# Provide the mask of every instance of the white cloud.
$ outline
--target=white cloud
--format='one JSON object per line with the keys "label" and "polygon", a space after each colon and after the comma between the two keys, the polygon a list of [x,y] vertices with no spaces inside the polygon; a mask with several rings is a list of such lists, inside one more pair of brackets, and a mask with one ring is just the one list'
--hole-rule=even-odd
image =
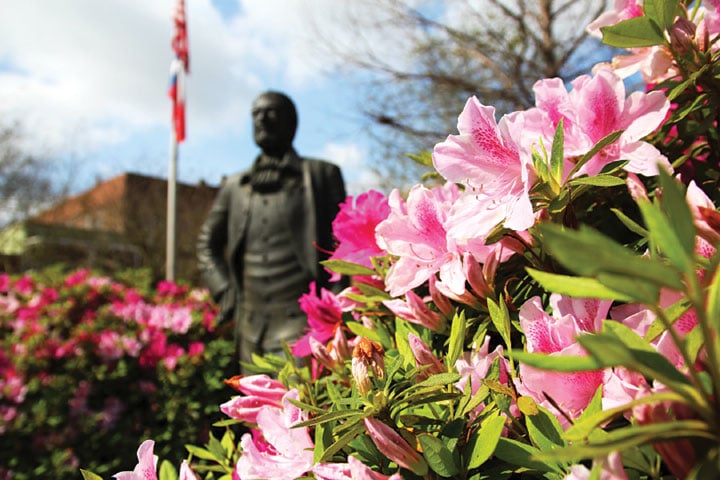
{"label": "white cloud", "polygon": [[371,188],[376,188],[379,182],[379,178],[375,172],[368,168],[366,163],[367,153],[364,147],[356,144],[349,144],[329,143],[324,146],[321,156],[331,161],[341,167],[346,184],[346,188],[349,195],[356,195],[365,191]]}
{"label": "white cloud", "polygon": [[[32,153],[63,155],[87,159],[100,158],[111,163],[125,162],[126,166],[104,166],[118,173],[144,151],[155,164],[132,169],[154,175],[163,161],[156,161],[166,149],[171,104],[166,94],[170,62],[173,55],[170,44],[173,32],[172,15],[176,0],[0,0],[0,112],[0,124],[18,122],[25,133],[26,148]],[[218,154],[218,142],[225,148],[229,138],[237,138],[246,150],[253,147],[248,130],[249,106],[254,96],[268,88],[282,88],[305,101],[300,115],[309,129],[313,119],[305,114],[317,108],[306,100],[328,104],[345,116],[328,123],[326,130],[307,130],[304,138],[341,139],[332,154],[346,163],[344,170],[353,182],[374,183],[360,159],[366,157],[360,146],[340,145],[347,134],[328,132],[338,124],[352,122],[341,102],[354,103],[353,95],[325,96],[323,89],[331,90],[336,79],[325,77],[329,60],[317,43],[317,27],[337,43],[352,44],[354,32],[341,25],[354,15],[367,20],[373,18],[365,2],[328,0],[236,0],[239,6],[233,16],[225,19],[210,0],[186,0],[191,71],[187,81],[188,111],[188,142],[183,152],[186,163],[193,162],[193,175],[208,178],[236,169],[245,158],[238,159],[237,144]]]}

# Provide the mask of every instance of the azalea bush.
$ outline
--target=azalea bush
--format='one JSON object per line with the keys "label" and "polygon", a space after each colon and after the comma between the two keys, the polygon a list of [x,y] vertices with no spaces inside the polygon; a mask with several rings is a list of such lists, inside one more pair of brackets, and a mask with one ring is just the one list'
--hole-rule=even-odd
{"label": "azalea bush", "polygon": [[[535,107],[496,117],[494,108],[470,97],[458,118],[458,132],[416,158],[433,166],[436,173],[406,192],[368,192],[346,201],[333,225],[339,247],[324,265],[336,275],[350,277],[351,286],[338,294],[312,287],[299,301],[309,318],[308,333],[287,348],[286,357],[256,357],[250,366],[256,374],[227,380],[238,392],[219,406],[226,416],[204,446],[190,445],[181,478],[244,479],[591,479],[720,478],[720,268],[719,157],[720,69],[719,65],[720,1],[625,0],[587,27],[605,42],[629,51],[566,85],[557,78],[535,83]],[[151,439],[141,445],[135,470],[120,473],[118,478],[155,478],[157,459]],[[634,73],[647,83],[647,90],[627,92],[624,79]],[[163,462],[160,477],[172,478],[175,467]],[[250,430],[240,435],[237,422]]]}
{"label": "azalea bush", "polygon": [[136,446],[148,436],[156,439],[159,453],[178,461],[185,456],[184,443],[205,443],[212,423],[222,418],[217,405],[231,391],[221,381],[236,368],[232,365],[233,339],[215,327],[216,308],[205,291],[165,281],[153,287],[143,271],[129,272],[114,279],[85,269],[72,271],[55,268],[26,275],[0,275],[0,457],[0,479],[79,478],[78,466],[86,466],[105,474],[132,466]]}

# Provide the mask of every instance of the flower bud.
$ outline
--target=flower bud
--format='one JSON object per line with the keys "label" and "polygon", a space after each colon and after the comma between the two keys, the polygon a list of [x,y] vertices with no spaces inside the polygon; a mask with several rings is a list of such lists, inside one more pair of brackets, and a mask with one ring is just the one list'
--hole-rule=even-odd
{"label": "flower bud", "polygon": [[364,424],[371,439],[381,453],[402,467],[410,470],[417,475],[422,476],[428,474],[428,466],[424,459],[416,449],[410,446],[404,438],[392,428],[381,421],[371,417],[364,418]]}
{"label": "flower bud", "polygon": [[360,392],[364,395],[370,391],[371,387],[369,376],[371,370],[376,379],[382,379],[385,377],[384,360],[384,352],[381,345],[362,336],[353,349],[351,371]]}
{"label": "flower bud", "polygon": [[669,32],[670,38],[670,44],[673,50],[680,55],[685,55],[695,50],[694,38],[696,31],[696,25],[687,19],[679,17],[670,28]]}
{"label": "flower bud", "polygon": [[445,372],[446,370],[441,361],[437,358],[426,344],[416,335],[412,333],[408,333],[408,339],[409,345],[415,358],[416,365],[419,367],[427,366],[428,367],[418,374],[418,380],[421,381],[426,379],[431,375]]}

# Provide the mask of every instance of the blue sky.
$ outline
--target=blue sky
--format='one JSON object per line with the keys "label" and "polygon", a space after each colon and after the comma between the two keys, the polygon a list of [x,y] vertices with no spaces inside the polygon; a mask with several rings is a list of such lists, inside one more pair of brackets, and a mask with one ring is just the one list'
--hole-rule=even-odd
{"label": "blue sky", "polygon": [[[167,96],[168,72],[173,53],[170,46],[174,0],[38,0],[26,1],[0,0],[0,123],[16,123],[23,130],[23,147],[29,152],[60,161],[76,192],[126,171],[167,177],[170,135],[170,102]],[[253,97],[267,89],[285,90],[297,103],[300,120],[295,146],[301,154],[329,159],[342,166],[351,194],[374,186],[374,178],[366,164],[368,148],[362,133],[362,120],[349,78],[326,74],[333,66],[310,39],[316,26],[329,26],[347,3],[334,0],[186,0],[191,71],[187,81],[187,140],[179,146],[178,180],[189,184],[202,180],[216,185],[222,176],[247,167],[258,151],[251,138],[249,110]]]}

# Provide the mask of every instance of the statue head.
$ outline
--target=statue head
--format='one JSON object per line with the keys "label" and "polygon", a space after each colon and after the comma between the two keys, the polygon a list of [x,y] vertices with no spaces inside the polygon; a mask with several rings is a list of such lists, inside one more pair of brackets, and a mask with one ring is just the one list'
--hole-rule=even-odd
{"label": "statue head", "polygon": [[252,108],[253,133],[254,141],[266,154],[274,156],[281,156],[291,148],[298,122],[297,113],[294,103],[287,95],[274,91],[268,91],[258,96],[253,103]]}

